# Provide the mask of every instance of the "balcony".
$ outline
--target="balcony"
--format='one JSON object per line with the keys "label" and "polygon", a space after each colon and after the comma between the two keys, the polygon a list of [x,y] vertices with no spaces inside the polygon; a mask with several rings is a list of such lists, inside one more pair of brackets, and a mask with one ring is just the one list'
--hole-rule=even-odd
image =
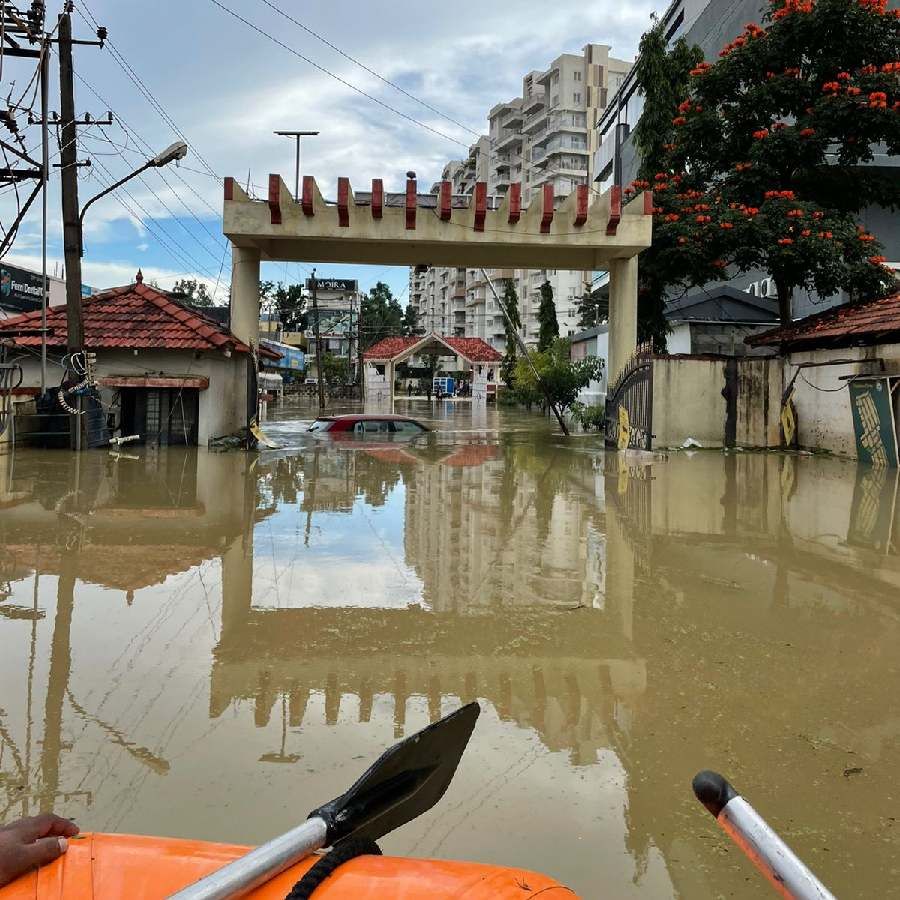
{"label": "balcony", "polygon": [[533,87],[529,97],[524,100],[522,107],[522,112],[527,115],[531,115],[544,106],[546,99],[546,91],[540,87]]}
{"label": "balcony", "polygon": [[[559,138],[552,140],[542,147],[535,148],[532,152],[532,163],[537,164],[554,155],[567,154],[589,157],[590,153],[588,147],[565,138]],[[584,168],[587,169],[586,159]]]}
{"label": "balcony", "polygon": [[545,129],[548,117],[548,111],[543,108],[536,113],[526,118],[523,128],[524,133],[531,134],[539,130]]}
{"label": "balcony", "polygon": [[500,117],[500,125],[501,129],[506,129],[520,131],[523,121],[523,116],[521,108],[514,108]]}
{"label": "balcony", "polygon": [[499,151],[516,147],[521,147],[523,138],[521,132],[517,130],[513,130],[507,131],[501,130],[500,134],[495,145],[495,149]]}

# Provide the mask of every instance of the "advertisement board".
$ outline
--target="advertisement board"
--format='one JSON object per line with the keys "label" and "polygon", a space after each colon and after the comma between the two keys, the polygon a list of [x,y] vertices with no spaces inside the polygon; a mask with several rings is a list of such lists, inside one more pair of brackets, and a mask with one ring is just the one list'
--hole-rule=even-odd
{"label": "advertisement board", "polygon": [[[346,279],[326,278],[319,278],[316,280],[317,292],[354,293],[358,291],[358,281]],[[307,279],[306,284],[307,290],[312,290],[313,283],[313,279]]]}

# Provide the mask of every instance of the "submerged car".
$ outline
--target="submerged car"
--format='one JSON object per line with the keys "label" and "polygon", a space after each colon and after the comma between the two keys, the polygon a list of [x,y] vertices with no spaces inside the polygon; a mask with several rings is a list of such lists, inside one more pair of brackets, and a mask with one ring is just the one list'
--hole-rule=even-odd
{"label": "submerged car", "polygon": [[323,416],[316,419],[308,430],[312,433],[326,433],[330,436],[341,437],[381,437],[393,435],[400,435],[410,437],[427,433],[429,429],[418,421],[408,417],[396,415],[356,414],[347,414],[332,416]]}

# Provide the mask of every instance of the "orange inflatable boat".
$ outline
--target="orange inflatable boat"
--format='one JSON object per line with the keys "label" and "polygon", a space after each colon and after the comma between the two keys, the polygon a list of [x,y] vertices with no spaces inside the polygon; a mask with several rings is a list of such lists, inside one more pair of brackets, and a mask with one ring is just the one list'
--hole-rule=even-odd
{"label": "orange inflatable boat", "polygon": [[70,839],[67,852],[50,865],[22,877],[0,890],[0,900],[161,900],[228,900],[235,897],[341,900],[397,900],[459,898],[478,900],[513,898],[521,900],[540,894],[546,900],[574,897],[573,892],[547,877],[526,871],[462,862],[381,857],[376,840],[433,807],[447,790],[481,710],[472,702],[387,750],[347,792],[313,811],[302,824],[255,849],[187,840],[87,833]]}
{"label": "orange inflatable boat", "polygon": [[[246,853],[248,848],[202,842],[134,836],[88,834],[70,841],[68,852],[51,865],[23,877],[0,891],[1,900],[162,900]],[[461,898],[477,900],[513,898],[525,900],[538,894],[547,900],[572,900],[574,894],[548,877],[525,871],[462,862],[359,856],[342,865],[314,891],[314,900],[371,900],[387,898],[399,900]],[[282,900],[319,857],[305,859],[245,896],[262,900]]]}

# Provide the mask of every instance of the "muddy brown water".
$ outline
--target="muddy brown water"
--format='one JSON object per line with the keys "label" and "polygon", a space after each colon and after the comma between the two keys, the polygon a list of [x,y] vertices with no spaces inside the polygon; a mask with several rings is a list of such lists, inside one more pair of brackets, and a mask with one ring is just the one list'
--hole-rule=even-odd
{"label": "muddy brown water", "polygon": [[691,797],[690,777],[706,766],[725,772],[839,897],[900,896],[900,516],[896,472],[879,473],[837,460],[753,453],[682,452],[650,463],[603,454],[597,437],[561,438],[538,416],[413,405],[438,431],[414,443],[314,441],[303,432],[308,410],[287,408],[266,429],[287,448],[260,456],[130,448],[123,455],[26,452],[0,457],[0,821],[50,808],[77,818],[83,828],[254,843],[286,829],[345,788],[386,746],[467,700],[479,699],[484,711],[454,783],[437,808],[382,841],[387,853],[475,860],[547,871],[589,898],[766,897],[768,888]]}

